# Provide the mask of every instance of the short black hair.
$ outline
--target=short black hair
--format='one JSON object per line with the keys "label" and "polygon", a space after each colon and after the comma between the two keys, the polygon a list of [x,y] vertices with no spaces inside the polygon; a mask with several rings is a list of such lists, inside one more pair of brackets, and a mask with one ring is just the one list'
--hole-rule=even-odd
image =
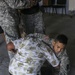
{"label": "short black hair", "polygon": [[56,38],[55,36],[55,41],[60,41],[58,42],[65,44],[63,45],[67,45],[68,40],[67,36],[63,34],[59,34]]}

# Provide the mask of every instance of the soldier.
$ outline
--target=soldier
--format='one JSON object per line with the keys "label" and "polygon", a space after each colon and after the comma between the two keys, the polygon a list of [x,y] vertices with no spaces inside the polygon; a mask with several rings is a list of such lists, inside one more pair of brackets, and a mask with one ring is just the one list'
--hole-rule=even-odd
{"label": "soldier", "polygon": [[[66,35],[62,34],[59,34],[57,37],[51,40],[50,41],[50,45],[53,50],[57,56],[60,61],[60,70],[59,75],[68,75],[68,72],[70,68],[69,65],[69,58],[67,54],[66,49],[65,49],[68,41],[68,37],[67,39]],[[54,75],[56,75],[55,73]],[[54,72],[54,71],[53,70],[53,72]]]}
{"label": "soldier", "polygon": [[[13,43],[14,45],[13,49],[17,48],[18,50],[15,56],[11,59],[9,67],[9,72],[13,75],[37,75],[37,74],[39,71],[41,67],[45,61],[47,59],[50,64],[54,67],[57,68],[57,72],[59,69],[59,61],[51,49],[46,43],[50,42],[49,41],[49,39],[45,39],[46,35],[41,34],[37,33],[33,33],[35,34],[30,34],[27,36],[25,37],[27,38],[17,40],[10,42],[12,43],[11,47],[12,47]],[[11,49],[13,48],[11,48],[9,48]],[[8,48],[8,45],[7,46]]]}
{"label": "soldier", "polygon": [[19,38],[18,29],[17,29],[19,25],[19,18],[18,13],[16,9],[30,8],[32,6],[30,4],[32,3],[31,0],[15,0],[17,1],[13,0],[0,0],[0,26],[3,28],[6,39],[7,44],[10,40],[14,40],[18,38]]}

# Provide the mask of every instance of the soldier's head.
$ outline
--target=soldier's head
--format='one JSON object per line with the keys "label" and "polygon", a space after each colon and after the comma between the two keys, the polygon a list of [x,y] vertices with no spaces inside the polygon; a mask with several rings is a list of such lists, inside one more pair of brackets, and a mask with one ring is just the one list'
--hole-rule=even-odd
{"label": "soldier's head", "polygon": [[58,53],[62,51],[62,49],[63,51],[66,46],[68,41],[67,35],[66,37],[64,34],[63,34],[59,34],[52,42],[53,48],[56,54],[57,53]]}

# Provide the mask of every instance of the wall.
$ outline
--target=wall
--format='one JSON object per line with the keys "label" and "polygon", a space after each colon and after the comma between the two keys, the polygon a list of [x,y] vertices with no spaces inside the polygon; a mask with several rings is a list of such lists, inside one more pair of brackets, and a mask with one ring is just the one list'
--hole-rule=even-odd
{"label": "wall", "polygon": [[69,11],[74,11],[75,9],[75,0],[69,0]]}

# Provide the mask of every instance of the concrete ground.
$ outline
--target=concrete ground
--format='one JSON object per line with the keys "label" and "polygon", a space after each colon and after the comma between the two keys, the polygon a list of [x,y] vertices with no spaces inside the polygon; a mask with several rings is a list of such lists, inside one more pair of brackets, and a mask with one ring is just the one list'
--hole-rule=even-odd
{"label": "concrete ground", "polygon": [[52,36],[56,35],[61,33],[67,35],[67,36],[69,39],[67,47],[67,52],[69,56],[70,60],[71,70],[69,74],[70,75],[75,75],[75,49],[74,51],[75,47],[75,16],[73,15],[72,17],[68,15],[58,15],[46,13],[45,12],[43,18],[44,16],[44,21],[46,28],[46,34],[50,35],[49,34]]}

